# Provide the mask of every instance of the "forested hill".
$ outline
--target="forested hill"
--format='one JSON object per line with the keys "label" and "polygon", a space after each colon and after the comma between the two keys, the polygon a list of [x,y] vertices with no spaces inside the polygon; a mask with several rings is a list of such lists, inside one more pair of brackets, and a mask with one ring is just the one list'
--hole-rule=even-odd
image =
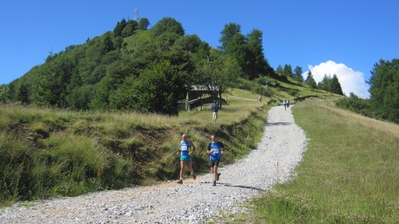
{"label": "forested hill", "polygon": [[177,114],[177,101],[185,98],[185,93],[192,84],[219,87],[219,96],[228,87],[239,78],[252,80],[275,75],[263,54],[262,39],[262,31],[254,29],[248,36],[241,34],[240,25],[232,23],[226,25],[222,33],[220,49],[214,49],[196,35],[186,35],[181,23],[170,17],[165,17],[148,30],[149,19],[143,18],[138,22],[123,19],[117,23],[114,29],[92,39],[88,39],[84,44],[67,46],[64,51],[57,53],[51,52],[46,59],[44,64],[34,67],[22,77],[8,84],[8,97],[11,102],[80,110],[127,110],[132,111],[168,114]]}
{"label": "forested hill", "polygon": [[[305,82],[312,89],[320,89],[343,95],[339,81],[335,75],[331,77],[325,76],[322,82],[316,83],[310,71],[305,79],[302,76],[302,69],[297,66],[294,72],[289,64],[278,66],[275,72],[263,54],[262,31],[254,29],[248,34],[242,34],[240,25],[233,23],[226,24],[221,32],[214,35],[220,35],[220,47],[214,48],[194,34],[186,35],[181,23],[170,17],[165,17],[148,30],[149,20],[142,17],[139,22],[123,19],[117,22],[114,29],[92,39],[87,39],[84,44],[67,46],[64,51],[57,53],[51,52],[42,65],[36,66],[23,76],[7,85],[0,86],[0,102],[5,103],[10,102],[76,110],[129,111],[177,115],[177,102],[185,97],[186,93],[193,84],[209,88],[217,86],[218,94],[221,98],[225,89],[231,87],[244,87],[242,80],[254,81],[261,87],[273,80],[288,82],[288,76],[301,83]],[[338,105],[365,115],[399,123],[399,101],[398,74],[399,58],[391,61],[381,60],[374,65],[369,83],[371,99],[359,99],[353,92],[348,99],[343,99]]]}

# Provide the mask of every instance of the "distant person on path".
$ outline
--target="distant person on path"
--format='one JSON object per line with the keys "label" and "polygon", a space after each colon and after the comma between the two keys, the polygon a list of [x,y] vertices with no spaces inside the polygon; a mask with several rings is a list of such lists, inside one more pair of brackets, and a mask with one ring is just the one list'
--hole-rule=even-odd
{"label": "distant person on path", "polygon": [[207,150],[207,154],[209,155],[210,160],[211,172],[213,175],[213,186],[216,186],[216,181],[218,181],[221,174],[217,172],[218,170],[219,163],[221,159],[221,157],[224,153],[224,147],[223,143],[218,141],[216,136],[215,135],[211,135],[211,141],[208,146]]}
{"label": "distant person on path", "polygon": [[261,103],[262,99],[262,95],[259,96],[259,100]]}
{"label": "distant person on path", "polygon": [[[193,143],[189,140],[187,138],[186,134],[182,134],[182,139],[180,143],[179,151],[181,155],[180,158],[180,179],[176,182],[183,185],[183,175],[185,166],[187,166],[190,171],[191,174],[194,181],[196,178],[196,176],[192,168],[192,155],[196,148]],[[192,151],[189,150],[192,148]]]}
{"label": "distant person on path", "polygon": [[287,99],[286,101],[284,98],[283,103],[285,109],[286,111],[287,105]]}
{"label": "distant person on path", "polygon": [[288,101],[287,99],[287,109],[289,107],[290,103],[289,99]]}
{"label": "distant person on path", "polygon": [[211,104],[211,108],[213,120],[212,121],[213,123],[217,123],[216,122],[218,118],[218,113],[219,107],[217,103],[217,100],[214,100],[214,103]]}

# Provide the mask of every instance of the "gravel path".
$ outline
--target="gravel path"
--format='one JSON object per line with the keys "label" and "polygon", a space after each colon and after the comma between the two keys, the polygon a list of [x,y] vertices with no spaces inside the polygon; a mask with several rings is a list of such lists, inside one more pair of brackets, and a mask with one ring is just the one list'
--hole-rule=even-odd
{"label": "gravel path", "polygon": [[268,121],[262,139],[257,148],[252,151],[247,157],[233,164],[220,167],[219,170],[222,174],[216,186],[212,186],[212,178],[210,174],[198,176],[196,180],[185,180],[183,185],[179,185],[172,181],[153,186],[130,188],[121,190],[97,192],[73,198],[58,198],[35,202],[27,206],[22,202],[0,210],[0,223],[134,223],[203,223],[210,220],[217,220],[222,216],[221,212],[227,212],[234,214],[242,212],[243,208],[237,204],[258,195],[262,191],[269,190],[277,181],[282,182],[288,179],[296,166],[302,160],[302,154],[306,148],[306,137],[303,131],[295,123],[291,111],[291,107],[285,111],[283,106],[278,106],[271,109],[268,114]]}

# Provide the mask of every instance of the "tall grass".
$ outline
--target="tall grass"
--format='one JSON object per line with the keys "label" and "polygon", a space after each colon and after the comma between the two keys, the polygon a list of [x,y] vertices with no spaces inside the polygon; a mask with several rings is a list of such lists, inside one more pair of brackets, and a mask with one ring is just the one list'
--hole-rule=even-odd
{"label": "tall grass", "polygon": [[274,190],[253,201],[255,218],[250,218],[250,223],[399,223],[399,165],[399,126],[363,117],[344,110],[334,108],[329,101],[309,101],[296,104],[293,110],[296,123],[305,131],[309,141],[303,160],[296,170],[297,175],[288,183],[277,185]]}
{"label": "tall grass", "polygon": [[205,151],[211,134],[215,134],[225,143],[227,150],[224,160],[225,164],[231,163],[255,148],[264,127],[266,98],[263,102],[257,102],[257,95],[241,90],[232,90],[228,93],[238,97],[229,99],[220,111],[218,122],[213,124],[209,105],[189,111],[182,111],[178,117],[174,117],[152,114],[144,114],[121,112],[79,112],[12,105],[0,105],[0,203],[6,203],[18,200],[28,200],[57,195],[75,196],[87,192],[105,189],[114,189],[136,185],[146,185],[165,180],[177,178],[179,170],[179,157],[176,153],[182,133],[186,133],[198,149],[193,161],[196,173],[209,172],[208,161]]}

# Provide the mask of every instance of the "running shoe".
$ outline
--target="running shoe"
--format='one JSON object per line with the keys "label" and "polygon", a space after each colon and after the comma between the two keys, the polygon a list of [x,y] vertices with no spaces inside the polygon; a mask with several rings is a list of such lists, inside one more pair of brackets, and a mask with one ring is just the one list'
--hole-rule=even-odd
{"label": "running shoe", "polygon": [[216,186],[216,181],[213,181],[213,186]]}
{"label": "running shoe", "polygon": [[219,180],[221,173],[218,173],[217,176],[217,182]]}
{"label": "running shoe", "polygon": [[196,180],[196,176],[197,175],[193,174],[192,175],[193,180]]}
{"label": "running shoe", "polygon": [[176,182],[179,184],[183,184],[183,180],[181,179],[180,179]]}

